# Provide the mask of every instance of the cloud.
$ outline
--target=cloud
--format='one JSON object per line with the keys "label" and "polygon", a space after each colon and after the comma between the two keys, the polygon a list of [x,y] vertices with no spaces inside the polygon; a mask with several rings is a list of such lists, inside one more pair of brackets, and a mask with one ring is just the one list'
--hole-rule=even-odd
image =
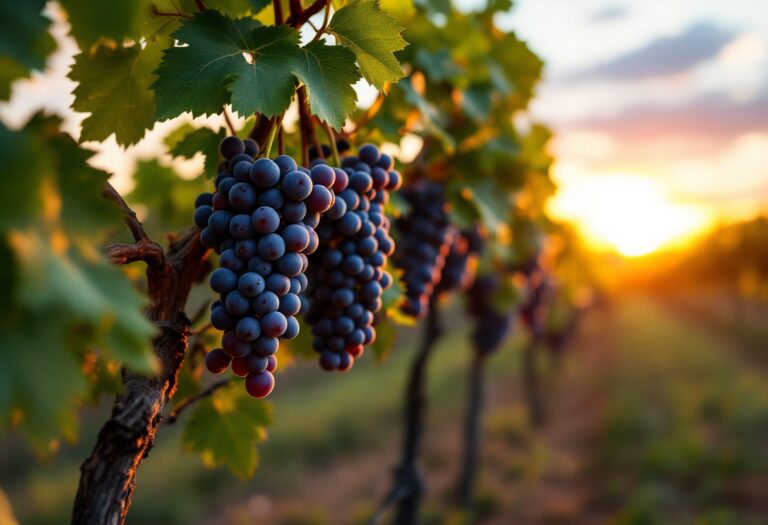
{"label": "cloud", "polygon": [[606,79],[611,80],[636,80],[682,73],[709,59],[716,57],[718,53],[733,37],[733,33],[708,23],[700,23],[675,36],[658,38],[640,48],[572,75],[568,80],[575,81]]}
{"label": "cloud", "polygon": [[626,17],[630,12],[626,6],[616,5],[611,5],[602,8],[594,12],[590,17],[590,21],[594,23],[611,22]]}
{"label": "cloud", "polygon": [[672,108],[648,105],[636,106],[611,117],[603,118],[582,119],[563,126],[565,128],[591,129],[610,134],[620,140],[646,140],[658,138],[665,135],[703,135],[717,137],[728,137],[752,131],[768,131],[768,86],[764,86],[760,94],[747,101],[735,101],[721,93],[701,97],[686,105]]}

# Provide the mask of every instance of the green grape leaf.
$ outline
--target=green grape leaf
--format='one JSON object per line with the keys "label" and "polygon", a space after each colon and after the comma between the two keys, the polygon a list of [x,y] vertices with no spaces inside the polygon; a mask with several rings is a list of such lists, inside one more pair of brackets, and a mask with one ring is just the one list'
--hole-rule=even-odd
{"label": "green grape leaf", "polygon": [[155,79],[153,71],[160,62],[160,46],[154,43],[150,43],[142,49],[137,45],[129,47],[115,47],[108,45],[100,45],[78,55],[68,77],[79,84],[74,91],[75,99],[72,106],[75,111],[91,113],[82,123],[81,142],[104,140],[114,133],[117,143],[124,146],[137,143],[154,124],[155,95],[150,86]]}
{"label": "green grape leaf", "polygon": [[444,118],[438,110],[425,96],[421,94],[414,88],[410,77],[398,83],[398,87],[404,91],[406,101],[419,111],[423,124],[428,132],[438,138],[446,151],[452,153],[455,149],[455,142],[445,128]]}
{"label": "green grape leaf", "polygon": [[447,80],[454,80],[464,72],[453,59],[450,50],[444,49],[433,52],[421,47],[416,50],[415,57],[416,62],[424,71],[424,72],[431,82],[441,82]]}
{"label": "green grape leaf", "polygon": [[243,116],[258,113],[271,117],[282,113],[289,107],[295,88],[293,66],[304,57],[299,45],[299,32],[287,26],[264,26],[252,30],[253,46],[253,63],[241,65],[237,70],[236,76],[229,88],[232,93],[231,101],[233,109]]}
{"label": "green grape leaf", "polygon": [[270,0],[249,0],[253,13],[259,13],[272,3]]}
{"label": "green grape leaf", "polygon": [[339,43],[354,52],[363,75],[373,86],[381,90],[387,82],[395,82],[405,75],[394,53],[405,48],[407,43],[401,36],[403,29],[391,15],[381,9],[376,0],[355,0],[335,12],[327,29],[338,38]]}
{"label": "green grape leaf", "polygon": [[371,349],[379,362],[383,361],[391,352],[394,348],[396,336],[395,324],[389,319],[383,319],[376,327],[376,339],[370,346]]}
{"label": "green grape leaf", "polygon": [[0,99],[4,100],[10,98],[10,87],[12,82],[27,75],[30,69],[42,70],[45,65],[45,58],[56,48],[55,43],[48,31],[51,21],[41,13],[46,4],[45,0],[32,0],[23,2],[0,2]]}
{"label": "green grape leaf", "polygon": [[146,298],[135,290],[120,270],[108,264],[101,255],[101,241],[109,229],[120,224],[120,213],[113,204],[103,199],[101,189],[108,175],[87,165],[89,153],[80,149],[69,136],[61,132],[59,119],[35,116],[23,130],[13,133],[0,125],[0,153],[7,168],[17,175],[9,179],[11,198],[0,197],[0,284],[11,304],[0,318],[0,350],[6,365],[0,371],[0,425],[12,420],[25,432],[39,451],[46,450],[52,439],[61,435],[73,440],[76,430],[76,409],[91,392],[89,386],[99,381],[92,360],[126,366],[147,374],[156,370],[156,359],[150,343],[156,329],[143,316]]}
{"label": "green grape leaf", "polygon": [[80,399],[87,394],[87,381],[81,370],[82,362],[74,352],[68,319],[62,316],[26,314],[20,317],[16,316],[0,321],[0,350],[4,363],[0,370],[0,430],[5,430],[9,422],[22,430],[35,450],[41,455],[49,452],[52,441],[62,435],[72,442],[77,437],[77,422],[76,415]]}
{"label": "green grape leaf", "polygon": [[169,148],[169,153],[174,156],[190,159],[200,152],[205,156],[204,172],[210,179],[216,175],[219,156],[219,144],[227,133],[223,128],[218,131],[214,131],[209,128],[195,128],[188,124],[184,124],[169,134],[165,139],[165,143]]}
{"label": "green grape leaf", "polygon": [[61,0],[60,2],[67,12],[72,34],[81,50],[86,50],[101,38],[111,39],[118,44],[122,44],[125,39],[139,37],[141,26],[145,19],[151,15],[152,9],[150,0],[122,0],[100,1],[95,2],[87,0]]}
{"label": "green grape leaf", "polygon": [[64,252],[56,236],[49,240],[37,234],[16,232],[11,237],[11,245],[19,266],[18,300],[28,310],[42,313],[63,312],[74,323],[90,325],[94,341],[107,356],[137,371],[149,373],[157,369],[156,358],[150,347],[150,341],[155,332],[154,326],[141,314],[146,299],[135,291],[128,280],[122,277],[120,270],[101,260],[89,261],[72,249]]}
{"label": "green grape leaf", "polygon": [[492,108],[492,102],[493,90],[491,86],[487,85],[479,85],[475,84],[468,87],[463,93],[462,104],[462,108],[469,117],[479,122],[482,122],[489,118]]}
{"label": "green grape leaf", "polygon": [[25,76],[29,72],[28,68],[22,65],[6,56],[0,58],[0,100],[6,100],[10,98],[11,92],[11,86],[14,81]]}
{"label": "green grape leaf", "polygon": [[29,0],[22,2],[0,2],[0,56],[8,57],[18,64],[28,68],[43,69],[46,57],[55,49],[55,42],[47,31],[52,21],[41,13],[46,4],[46,0]]}
{"label": "green grape leaf", "polygon": [[315,41],[302,48],[304,56],[294,64],[294,73],[307,87],[311,112],[321,120],[329,124],[335,129],[341,129],[345,123],[345,119],[355,111],[357,98],[352,85],[360,78],[356,67],[354,54],[342,47],[326,45],[320,41]]}
{"label": "green grape leaf", "polygon": [[232,385],[218,390],[211,396],[200,401],[188,420],[183,433],[182,442],[186,449],[199,455],[205,465],[211,468],[224,465],[243,479],[252,475],[258,463],[258,457],[255,445],[264,440],[266,434],[265,427],[271,423],[273,410],[270,403],[251,398],[245,391],[242,381],[236,381]]}
{"label": "green grape leaf", "polygon": [[509,192],[499,191],[493,180],[474,178],[467,182],[466,187],[460,190],[461,196],[468,195],[468,200],[476,209],[479,217],[488,227],[490,231],[497,232],[502,224],[507,224],[511,207],[511,195]]}
{"label": "green grape leaf", "polygon": [[452,8],[451,0],[414,0],[415,4],[429,13],[433,14],[450,15]]}
{"label": "green grape leaf", "polygon": [[172,47],[164,51],[162,62],[155,72],[157,79],[152,86],[156,94],[156,118],[163,121],[188,111],[194,116],[217,114],[230,100],[228,87],[237,73],[248,66],[244,53],[253,49],[252,31],[261,24],[249,18],[233,20],[214,10],[194,14],[194,19],[185,21],[172,36],[186,47]]}

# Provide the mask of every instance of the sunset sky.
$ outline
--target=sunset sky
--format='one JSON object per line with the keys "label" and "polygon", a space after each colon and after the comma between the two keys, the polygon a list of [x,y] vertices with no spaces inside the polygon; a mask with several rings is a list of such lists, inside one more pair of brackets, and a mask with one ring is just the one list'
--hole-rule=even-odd
{"label": "sunset sky", "polygon": [[515,29],[546,62],[545,81],[531,107],[532,118],[549,124],[557,133],[553,148],[557,161],[553,174],[561,189],[550,205],[555,215],[575,220],[595,244],[605,244],[633,256],[684,238],[691,232],[717,222],[750,218],[768,207],[768,4],[763,0],[671,0],[666,2],[579,0],[518,0],[511,14],[502,16],[504,26]]}
{"label": "sunset sky", "polygon": [[[638,0],[517,0],[512,13],[499,16],[501,26],[515,31],[546,61],[545,78],[531,107],[530,118],[520,118],[522,127],[531,120],[547,123],[557,134],[551,148],[557,159],[552,175],[560,187],[549,208],[556,217],[573,220],[593,246],[636,256],[676,244],[720,222],[747,219],[768,209],[768,2],[764,0],[673,0],[651,2]],[[43,107],[65,117],[65,127],[76,136],[84,116],[68,109],[74,84],[65,77],[77,49],[55,7],[48,10],[58,21],[53,30],[61,49],[50,58],[47,72],[16,83],[11,103],[0,103],[0,119],[13,126],[20,126],[35,111]],[[111,139],[99,146],[93,163],[116,174],[115,185],[122,190],[129,188],[135,159],[157,157],[161,137],[178,125],[178,120],[158,124],[139,145],[125,152]],[[465,9],[484,5],[484,0],[459,0],[458,4]],[[202,166],[199,159],[186,168],[188,175]],[[372,101],[370,91],[360,90],[361,101]]]}

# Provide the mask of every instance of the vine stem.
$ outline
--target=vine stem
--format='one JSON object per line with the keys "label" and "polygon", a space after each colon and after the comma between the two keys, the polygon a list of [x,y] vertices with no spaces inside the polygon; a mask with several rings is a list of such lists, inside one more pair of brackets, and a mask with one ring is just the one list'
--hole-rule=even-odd
{"label": "vine stem", "polygon": [[195,395],[180,401],[166,419],[166,424],[174,424],[183,412],[191,406],[203,399],[212,395],[216,391],[227,386],[231,383],[232,378],[226,378],[214,383],[206,389]]}
{"label": "vine stem", "polygon": [[470,369],[468,388],[469,392],[465,415],[464,428],[463,458],[456,495],[458,504],[465,509],[470,509],[472,505],[479,454],[481,423],[484,404],[484,375],[487,356],[477,348],[474,347],[472,363]]}
{"label": "vine stem", "polygon": [[223,114],[226,125],[231,135],[236,135],[236,131],[234,125],[228,112],[226,108],[226,106],[223,110]]}
{"label": "vine stem", "polygon": [[313,42],[319,39],[324,33],[328,25],[330,19],[331,1],[327,0],[325,7],[324,18],[321,27],[318,29],[316,29],[316,33],[311,41]]}
{"label": "vine stem", "polygon": [[[91,454],[82,464],[79,484],[74,504],[71,523],[78,525],[105,524],[124,525],[134,491],[138,467],[152,449],[164,408],[176,391],[179,372],[187,354],[190,322],[184,311],[191,287],[197,280],[202,266],[209,252],[201,245],[197,228],[190,227],[171,242],[167,252],[161,250],[157,257],[147,261],[146,275],[150,302],[146,317],[158,327],[158,333],[153,342],[159,365],[157,373],[150,375],[140,375],[127,370],[122,371],[123,390],[116,398],[109,418],[100,430]],[[106,184],[103,193],[123,210],[127,224],[137,242],[151,242],[135,214],[111,185]]]}
{"label": "vine stem", "polygon": [[269,158],[271,152],[275,137],[278,131],[281,127],[282,119],[282,115],[273,118],[269,134],[268,134],[266,142],[264,146],[264,157]]}
{"label": "vine stem", "polygon": [[299,116],[302,154],[302,165],[308,166],[309,162],[309,157],[308,152],[309,144],[312,140],[313,130],[312,118],[308,107],[307,100],[306,87],[302,85],[297,91],[297,96]]}
{"label": "vine stem", "polygon": [[283,24],[283,14],[281,0],[272,0],[273,9],[274,13],[275,21],[275,25],[279,25]]}
{"label": "vine stem", "polygon": [[335,166],[341,166],[340,158],[336,141],[335,135],[332,129],[329,124],[325,123],[323,127],[328,137],[330,145],[332,157],[332,161]]}

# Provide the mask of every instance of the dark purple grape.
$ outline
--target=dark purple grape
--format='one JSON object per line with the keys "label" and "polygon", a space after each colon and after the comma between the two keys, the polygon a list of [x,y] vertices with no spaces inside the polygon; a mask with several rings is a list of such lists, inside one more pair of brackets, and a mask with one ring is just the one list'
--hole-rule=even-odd
{"label": "dark purple grape", "polygon": [[263,236],[258,243],[258,254],[264,259],[268,261],[273,261],[279,259],[285,252],[286,246],[282,237],[278,234],[274,233]]}
{"label": "dark purple grape", "polygon": [[205,361],[206,368],[212,373],[217,374],[223,373],[230,365],[232,358],[220,348],[212,349],[206,356]]}
{"label": "dark purple grape", "polygon": [[245,384],[248,394],[256,398],[263,398],[269,395],[273,390],[275,383],[274,377],[268,370],[257,374],[249,374],[246,378]]}
{"label": "dark purple grape", "polygon": [[276,185],[280,179],[280,168],[272,159],[262,158],[254,162],[250,169],[250,179],[258,188],[270,188]]}
{"label": "dark purple grape", "polygon": [[238,281],[238,289],[243,296],[251,298],[258,296],[265,290],[265,280],[260,274],[253,272],[248,272],[241,275]]}
{"label": "dark purple grape", "polygon": [[270,291],[266,291],[252,300],[252,308],[254,312],[259,315],[264,315],[270,312],[276,311],[279,307],[279,299],[277,295]]}
{"label": "dark purple grape", "polygon": [[212,272],[209,281],[210,286],[215,292],[223,294],[235,289],[237,285],[238,279],[237,274],[231,270],[226,268],[218,268]]}
{"label": "dark purple grape", "polygon": [[234,157],[239,154],[244,153],[245,149],[245,144],[237,137],[233,136],[229,136],[222,140],[219,146],[219,150],[222,156],[227,159],[230,159]]}
{"label": "dark purple grape", "polygon": [[261,334],[261,326],[260,321],[252,317],[244,317],[238,321],[235,329],[235,333],[238,338],[243,341],[255,341]]}
{"label": "dark purple grape", "polygon": [[301,201],[305,199],[310,195],[313,186],[311,178],[306,173],[297,170],[289,173],[282,179],[282,187],[284,195],[288,198],[295,201]]}
{"label": "dark purple grape", "polygon": [[254,230],[261,234],[269,234],[275,232],[278,228],[280,224],[280,216],[274,208],[265,206],[261,206],[254,211],[251,217],[251,223]]}
{"label": "dark purple grape", "polygon": [[284,241],[285,248],[294,252],[300,252],[306,249],[310,242],[310,235],[309,230],[306,226],[298,224],[292,224],[284,227],[282,234],[282,238]]}

